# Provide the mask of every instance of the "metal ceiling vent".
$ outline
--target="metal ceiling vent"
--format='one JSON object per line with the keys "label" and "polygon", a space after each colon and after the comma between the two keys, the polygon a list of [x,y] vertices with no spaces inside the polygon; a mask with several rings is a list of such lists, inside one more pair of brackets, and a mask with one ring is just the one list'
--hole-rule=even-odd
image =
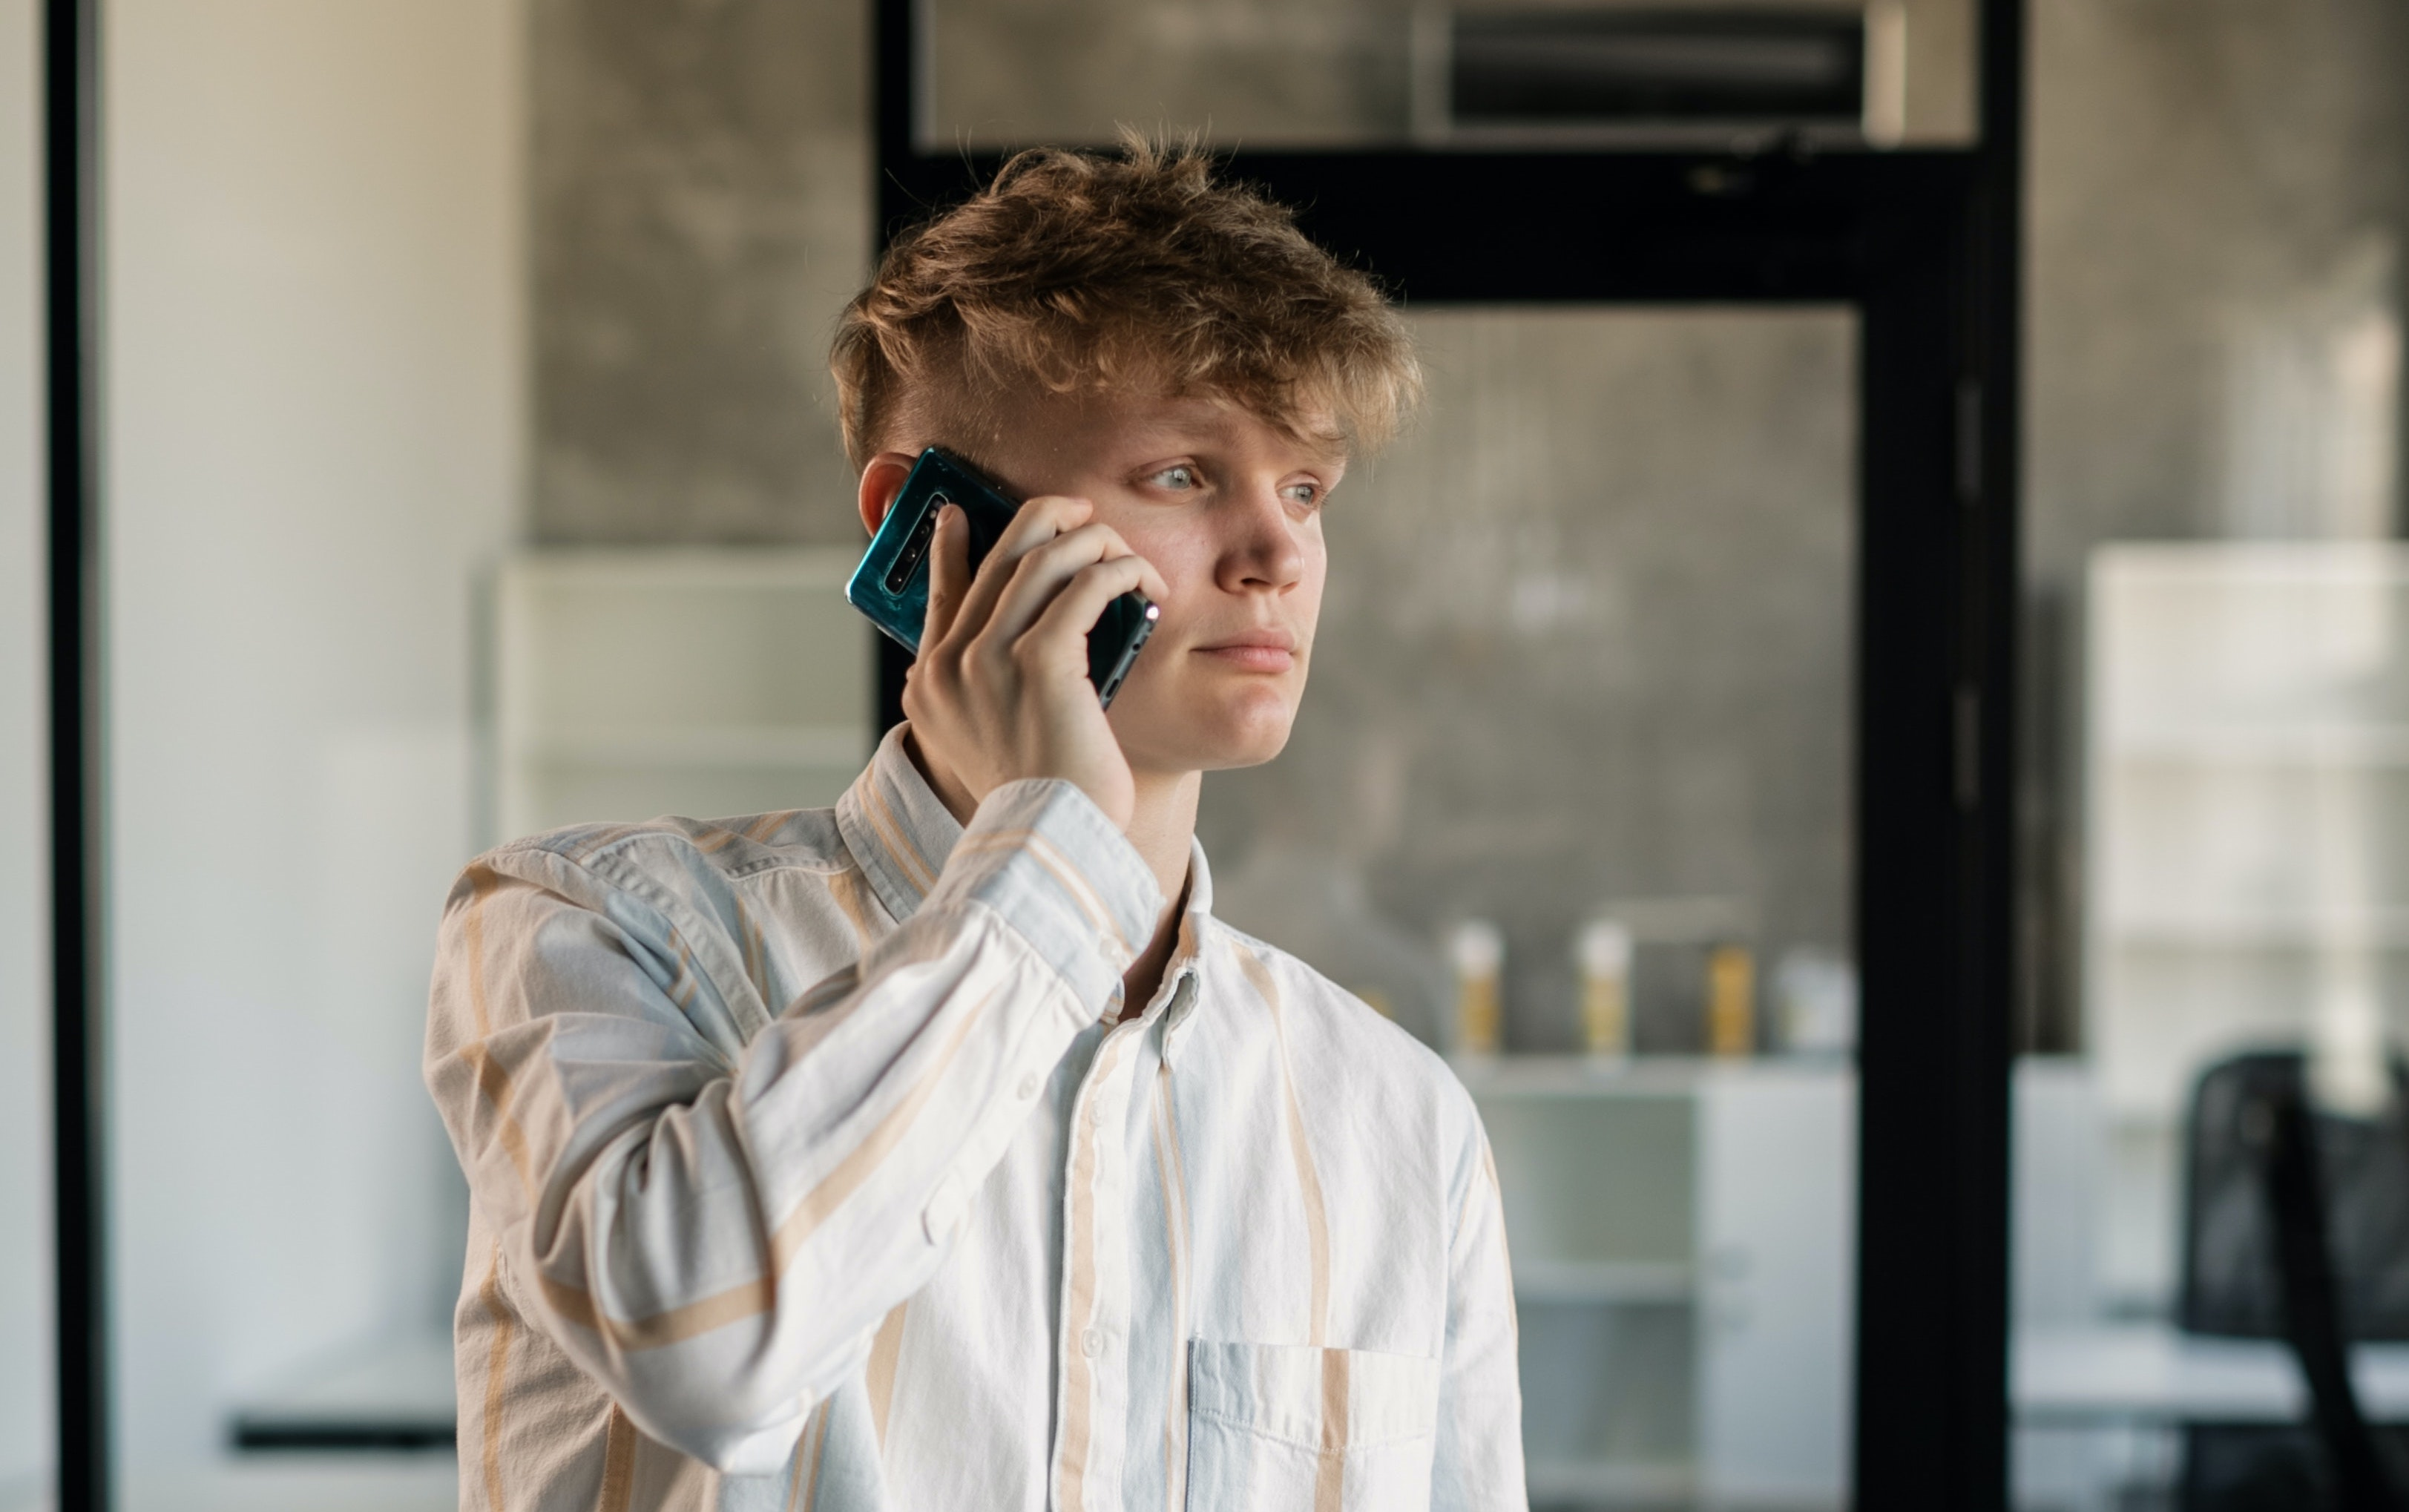
{"label": "metal ceiling vent", "polygon": [[1724,140],[1735,136],[1792,133],[1837,145],[1891,145],[1898,139],[1903,93],[1905,13],[1897,0],[1862,5],[1798,4],[1465,7],[1425,10],[1418,18],[1416,115],[1424,137],[1454,141],[1549,139]]}

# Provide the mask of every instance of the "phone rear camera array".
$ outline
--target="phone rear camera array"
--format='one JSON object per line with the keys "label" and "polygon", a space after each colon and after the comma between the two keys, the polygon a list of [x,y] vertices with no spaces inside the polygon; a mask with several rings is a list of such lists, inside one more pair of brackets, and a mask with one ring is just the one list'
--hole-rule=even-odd
{"label": "phone rear camera array", "polygon": [[911,582],[927,556],[941,510],[950,501],[942,495],[932,495],[916,525],[900,551],[884,582],[885,589],[891,594],[901,594]]}

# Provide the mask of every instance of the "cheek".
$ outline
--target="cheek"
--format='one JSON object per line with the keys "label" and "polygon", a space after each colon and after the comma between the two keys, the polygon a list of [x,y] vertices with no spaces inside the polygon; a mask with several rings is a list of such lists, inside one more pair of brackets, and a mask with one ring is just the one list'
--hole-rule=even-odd
{"label": "cheek", "polygon": [[1167,616],[1176,620],[1203,599],[1212,586],[1212,561],[1209,554],[1200,550],[1192,533],[1167,529],[1147,533],[1124,529],[1121,533],[1132,550],[1155,568],[1170,592],[1164,606]]}

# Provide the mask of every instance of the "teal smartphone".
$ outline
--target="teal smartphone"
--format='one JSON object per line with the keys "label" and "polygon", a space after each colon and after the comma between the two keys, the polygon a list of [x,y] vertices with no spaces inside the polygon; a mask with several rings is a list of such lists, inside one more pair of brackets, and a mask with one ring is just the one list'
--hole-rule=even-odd
{"label": "teal smartphone", "polygon": [[[883,632],[916,655],[928,608],[930,548],[940,510],[948,502],[962,508],[969,529],[971,568],[974,571],[1003,533],[1020,506],[962,459],[932,446],[920,454],[845,589],[846,598]],[[1088,638],[1089,673],[1103,706],[1108,709],[1159,619],[1160,608],[1137,593],[1121,595],[1107,605]]]}

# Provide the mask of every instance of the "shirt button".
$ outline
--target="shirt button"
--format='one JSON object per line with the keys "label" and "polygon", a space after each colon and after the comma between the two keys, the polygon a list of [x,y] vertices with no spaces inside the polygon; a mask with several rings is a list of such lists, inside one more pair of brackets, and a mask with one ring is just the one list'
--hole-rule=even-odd
{"label": "shirt button", "polygon": [[1033,1073],[1028,1073],[1020,1080],[1017,1088],[1017,1096],[1023,1101],[1031,1100],[1037,1093],[1041,1085],[1039,1077]]}
{"label": "shirt button", "polygon": [[1088,1359],[1096,1359],[1103,1351],[1103,1337],[1101,1332],[1093,1328],[1089,1328],[1083,1331],[1080,1337],[1081,1351]]}

